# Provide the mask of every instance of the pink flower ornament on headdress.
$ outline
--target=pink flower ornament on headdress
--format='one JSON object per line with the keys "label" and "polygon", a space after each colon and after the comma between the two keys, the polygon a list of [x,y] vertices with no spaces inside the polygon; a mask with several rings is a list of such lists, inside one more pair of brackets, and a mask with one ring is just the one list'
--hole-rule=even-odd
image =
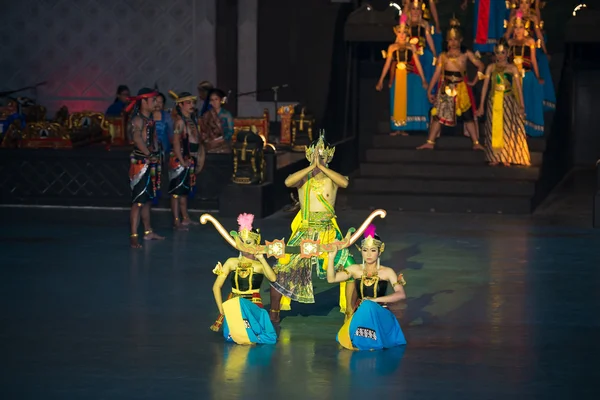
{"label": "pink flower ornament on headdress", "polygon": [[384,243],[380,240],[376,238],[376,229],[375,225],[371,224],[365,230],[364,234],[364,238],[361,243],[361,247],[371,247],[376,246],[379,250],[381,254],[384,249]]}
{"label": "pink flower ornament on headdress", "polygon": [[253,231],[253,227],[254,215],[252,214],[244,213],[239,215],[237,220],[239,227],[238,234],[241,239],[245,241],[251,240],[256,243],[260,243],[261,238],[260,234],[258,230]]}

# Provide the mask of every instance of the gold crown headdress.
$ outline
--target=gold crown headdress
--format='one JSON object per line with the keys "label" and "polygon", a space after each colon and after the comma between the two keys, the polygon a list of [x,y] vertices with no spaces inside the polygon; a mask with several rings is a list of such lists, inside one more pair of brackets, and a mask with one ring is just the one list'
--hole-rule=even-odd
{"label": "gold crown headdress", "polygon": [[422,11],[424,11],[426,7],[425,2],[422,0],[411,0],[410,3],[412,9],[418,9]]}
{"label": "gold crown headdress", "polygon": [[309,162],[312,163],[315,150],[319,155],[320,157],[325,158],[327,164],[332,160],[335,151],[335,147],[329,145],[325,140],[325,132],[321,129],[319,133],[319,137],[318,141],[314,142],[306,148],[306,157]]}
{"label": "gold crown headdress", "polygon": [[462,39],[462,34],[460,30],[460,22],[454,15],[453,17],[450,21],[450,27],[448,31],[447,32],[446,38],[447,40],[452,39]]}
{"label": "gold crown headdress", "polygon": [[507,43],[504,39],[500,39],[496,45],[494,47],[494,53],[497,54],[502,52],[505,51],[508,53],[510,50],[510,49]]}
{"label": "gold crown headdress", "polygon": [[517,27],[523,27],[527,30],[530,26],[530,20],[524,20],[523,14],[520,10],[516,12],[514,26]]}
{"label": "gold crown headdress", "polygon": [[376,229],[375,225],[371,224],[366,229],[364,234],[364,238],[361,242],[361,248],[378,247],[380,254],[384,252],[385,244],[380,240],[375,238],[376,234]]}
{"label": "gold crown headdress", "polygon": [[261,242],[261,236],[259,230],[253,231],[252,226],[254,220],[254,216],[255,215],[251,214],[244,213],[239,215],[237,220],[239,227],[238,232],[233,231],[229,233],[238,240],[242,240],[247,243],[250,240],[257,244]]}

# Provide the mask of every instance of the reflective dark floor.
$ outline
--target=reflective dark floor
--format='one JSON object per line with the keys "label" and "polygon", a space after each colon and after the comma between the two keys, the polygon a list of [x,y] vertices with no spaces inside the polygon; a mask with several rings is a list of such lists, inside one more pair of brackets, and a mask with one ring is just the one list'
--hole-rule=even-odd
{"label": "reflective dark floor", "polygon": [[[211,227],[200,226],[187,233],[170,232],[168,212],[153,213],[155,230],[168,236],[165,242],[146,243],[144,249],[136,251],[128,249],[127,211],[1,209],[0,346],[2,358],[1,399],[368,399],[468,399],[599,399],[600,357],[600,230],[592,230],[587,213],[574,213],[556,206],[553,214],[528,217],[391,213],[387,219],[378,221],[378,230],[386,244],[383,263],[405,273],[408,297],[400,320],[408,341],[406,348],[365,353],[340,350],[334,338],[343,318],[336,307],[338,288],[316,280],[317,304],[296,306],[282,321],[280,339],[276,346],[246,347],[224,344],[222,337],[208,329],[218,313],[211,294],[214,263],[235,254]],[[287,237],[290,214],[280,214],[258,222],[265,239]],[[339,212],[341,229],[359,225],[367,212]],[[233,219],[222,221],[229,230],[235,228]],[[265,284],[263,298],[269,302]]]}

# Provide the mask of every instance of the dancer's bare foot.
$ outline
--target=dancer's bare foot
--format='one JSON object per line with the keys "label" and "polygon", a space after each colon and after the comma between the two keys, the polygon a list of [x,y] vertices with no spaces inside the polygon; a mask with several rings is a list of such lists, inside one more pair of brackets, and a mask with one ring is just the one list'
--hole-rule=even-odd
{"label": "dancer's bare foot", "polygon": [[200,223],[192,220],[188,217],[184,218],[181,224],[185,226],[196,226]]}
{"label": "dancer's bare foot", "polygon": [[503,162],[502,165],[506,167],[510,167],[510,163],[506,162]]}
{"label": "dancer's bare foot", "polygon": [[137,249],[142,248],[142,247],[138,240],[138,234],[131,234],[130,237],[130,244],[131,248]]}
{"label": "dancer's bare foot", "polygon": [[173,225],[173,229],[175,230],[182,231],[189,231],[188,227],[186,226],[181,222],[177,222]]}
{"label": "dancer's bare foot", "polygon": [[421,150],[426,149],[433,150],[435,142],[428,140],[426,140],[428,141],[424,144],[418,147],[417,146],[417,150]]}
{"label": "dancer's bare foot", "polygon": [[501,163],[497,162],[489,162],[488,165],[491,166],[497,166]]}
{"label": "dancer's bare foot", "polygon": [[150,240],[163,240],[166,238],[157,234],[150,230],[145,232],[144,239],[145,240],[149,241]]}
{"label": "dancer's bare foot", "polygon": [[278,310],[270,310],[269,315],[270,319],[273,324],[279,324],[280,322],[280,311]]}
{"label": "dancer's bare foot", "polygon": [[390,134],[390,136],[399,136],[397,135],[404,136],[408,136],[408,133],[404,131],[392,131]]}
{"label": "dancer's bare foot", "polygon": [[484,150],[484,148],[480,143],[476,142],[473,145],[473,150]]}

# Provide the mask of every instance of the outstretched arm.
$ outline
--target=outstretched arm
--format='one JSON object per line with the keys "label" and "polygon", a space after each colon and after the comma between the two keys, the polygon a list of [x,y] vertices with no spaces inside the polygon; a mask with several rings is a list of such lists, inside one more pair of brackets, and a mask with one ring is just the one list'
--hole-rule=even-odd
{"label": "outstretched arm", "polygon": [[[402,285],[398,280],[397,274],[390,268],[385,268],[383,276],[384,279],[389,281],[394,289],[394,293],[389,295],[384,296],[372,299],[371,300],[378,303],[392,303],[400,301],[406,299],[406,295],[404,289]],[[381,272],[378,274],[381,276]]]}
{"label": "outstretched arm", "polygon": [[328,283],[335,283],[344,282],[348,280],[352,277],[351,272],[347,271],[354,266],[350,266],[339,273],[335,271],[335,259],[337,252],[329,252],[328,256],[327,279]]}

